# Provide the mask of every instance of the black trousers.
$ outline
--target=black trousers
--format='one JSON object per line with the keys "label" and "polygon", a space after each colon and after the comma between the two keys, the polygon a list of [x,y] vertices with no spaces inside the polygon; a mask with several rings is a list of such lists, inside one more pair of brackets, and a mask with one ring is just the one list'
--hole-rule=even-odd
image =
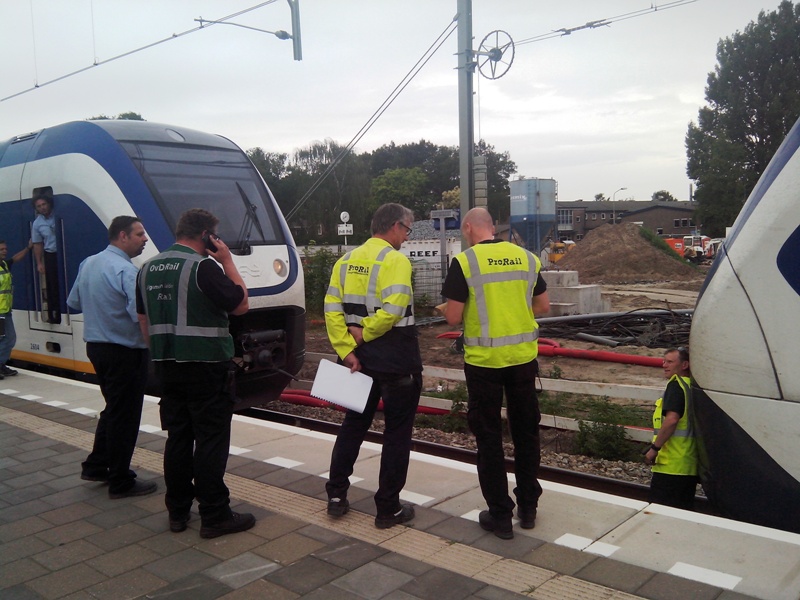
{"label": "black trousers", "polygon": [[385,423],[378,489],[374,497],[378,516],[390,516],[400,509],[399,495],[406,482],[410,457],[411,441],[414,419],[419,402],[422,384],[421,373],[406,375],[387,374],[364,370],[374,380],[364,413],[348,410],[338,434],[332,453],[329,480],[325,486],[329,498],[346,498],[354,468],[362,443],[373,420],[379,400],[383,400]]}
{"label": "black trousers", "polygon": [[229,388],[229,363],[216,363],[157,361],[156,368],[162,387],[160,414],[162,428],[168,432],[164,455],[164,476],[167,489],[165,503],[171,514],[185,514],[190,510],[195,496],[198,501],[199,513],[204,524],[210,524],[231,518],[229,494],[224,478],[229,453],[234,399]]}
{"label": "black trousers", "polygon": [[45,269],[46,297],[48,308],[48,322],[52,324],[61,324],[61,318],[60,294],[59,277],[59,266],[56,252],[43,252],[43,261]]}
{"label": "black trousers", "polygon": [[105,402],[105,407],[99,417],[92,451],[82,465],[83,474],[100,477],[108,475],[110,493],[124,492],[133,486],[136,475],[129,467],[137,440],[148,373],[149,353],[148,349],[134,349],[115,344],[86,342],[87,354],[96,372]]}
{"label": "black trousers", "polygon": [[503,447],[503,432],[501,410],[505,391],[507,415],[514,448],[514,465],[516,484],[514,491],[519,506],[527,510],[536,508],[542,489],[537,479],[540,462],[539,424],[541,417],[535,389],[536,360],[524,364],[494,369],[465,364],[464,370],[468,391],[468,422],[477,444],[477,470],[482,493],[492,515],[497,519],[507,519],[511,517],[515,504],[509,495]]}
{"label": "black trousers", "polygon": [[693,509],[696,490],[696,486],[699,481],[699,477],[688,475],[676,475],[657,472],[653,472],[652,477],[649,494],[649,502],[689,510]]}

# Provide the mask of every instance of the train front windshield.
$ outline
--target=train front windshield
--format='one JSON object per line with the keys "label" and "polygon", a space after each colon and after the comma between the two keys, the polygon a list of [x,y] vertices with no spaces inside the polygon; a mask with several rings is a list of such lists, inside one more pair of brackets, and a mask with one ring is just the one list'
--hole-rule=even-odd
{"label": "train front windshield", "polygon": [[173,231],[181,214],[191,208],[205,208],[221,219],[217,232],[230,248],[246,252],[254,245],[284,245],[286,241],[271,198],[258,173],[244,153],[237,150],[222,148],[139,142],[120,142],[145,180]]}

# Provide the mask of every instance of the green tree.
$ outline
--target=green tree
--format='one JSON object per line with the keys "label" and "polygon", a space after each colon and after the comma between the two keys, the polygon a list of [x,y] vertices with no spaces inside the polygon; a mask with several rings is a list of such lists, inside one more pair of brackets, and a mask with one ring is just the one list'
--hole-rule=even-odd
{"label": "green tree", "polygon": [[594,199],[596,201],[605,201],[609,200],[609,198],[605,197],[603,193],[597,193],[599,194],[595,194]]}
{"label": "green tree", "polygon": [[665,190],[660,190],[652,193],[652,201],[658,201],[673,202],[677,200],[671,193]]}
{"label": "green tree", "polygon": [[702,224],[704,232],[713,236],[723,235],[725,226],[730,226],[776,150],[800,114],[800,3],[795,5],[789,0],[783,0],[774,12],[760,12],[757,21],[749,23],[744,30],[720,41],[717,48],[717,65],[708,78],[705,92],[708,105],[699,110],[697,123],[690,122],[686,136],[687,158],[687,174],[696,184],[695,200],[699,203],[695,221]]}
{"label": "green tree", "polygon": [[506,221],[510,215],[510,193],[508,183],[509,179],[517,170],[517,166],[510,158],[509,152],[498,153],[493,146],[481,139],[475,146],[475,155],[486,157],[488,190],[487,191],[487,208],[495,220]]}
{"label": "green tree", "polygon": [[383,204],[394,202],[399,203],[414,211],[416,219],[427,219],[431,209],[430,196],[427,189],[427,177],[420,167],[408,168],[388,169],[372,180],[371,193],[373,210]]}
{"label": "green tree", "polygon": [[112,117],[109,117],[103,114],[91,117],[86,120],[107,120],[111,119],[122,120],[128,120],[145,121],[141,114],[134,112],[130,111],[128,112],[124,112]]}

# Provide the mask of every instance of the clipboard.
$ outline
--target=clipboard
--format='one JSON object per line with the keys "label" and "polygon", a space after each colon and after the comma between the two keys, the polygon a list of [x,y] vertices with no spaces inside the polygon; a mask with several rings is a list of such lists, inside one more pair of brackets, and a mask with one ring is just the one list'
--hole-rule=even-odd
{"label": "clipboard", "polygon": [[373,381],[371,377],[361,372],[350,372],[349,368],[322,358],[320,363],[310,392],[312,396],[357,412],[362,413],[365,409]]}

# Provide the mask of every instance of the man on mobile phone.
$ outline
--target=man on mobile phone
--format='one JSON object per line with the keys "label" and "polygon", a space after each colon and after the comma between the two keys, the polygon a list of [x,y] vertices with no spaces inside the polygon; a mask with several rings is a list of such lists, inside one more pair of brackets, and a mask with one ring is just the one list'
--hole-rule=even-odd
{"label": "man on mobile phone", "polygon": [[195,208],[187,211],[181,216],[176,227],[176,243],[143,265],[137,289],[137,309],[142,330],[149,342],[152,356],[161,385],[160,415],[162,428],[169,432],[164,455],[164,476],[167,489],[165,498],[171,531],[180,532],[186,529],[193,501],[196,496],[201,520],[200,537],[211,538],[247,530],[255,524],[254,515],[233,513],[230,508],[229,491],[223,480],[229,451],[234,400],[230,388],[230,382],[234,350],[229,328],[228,314],[241,315],[249,309],[247,289],[235,266],[229,247],[214,233],[220,220],[206,210]]}

